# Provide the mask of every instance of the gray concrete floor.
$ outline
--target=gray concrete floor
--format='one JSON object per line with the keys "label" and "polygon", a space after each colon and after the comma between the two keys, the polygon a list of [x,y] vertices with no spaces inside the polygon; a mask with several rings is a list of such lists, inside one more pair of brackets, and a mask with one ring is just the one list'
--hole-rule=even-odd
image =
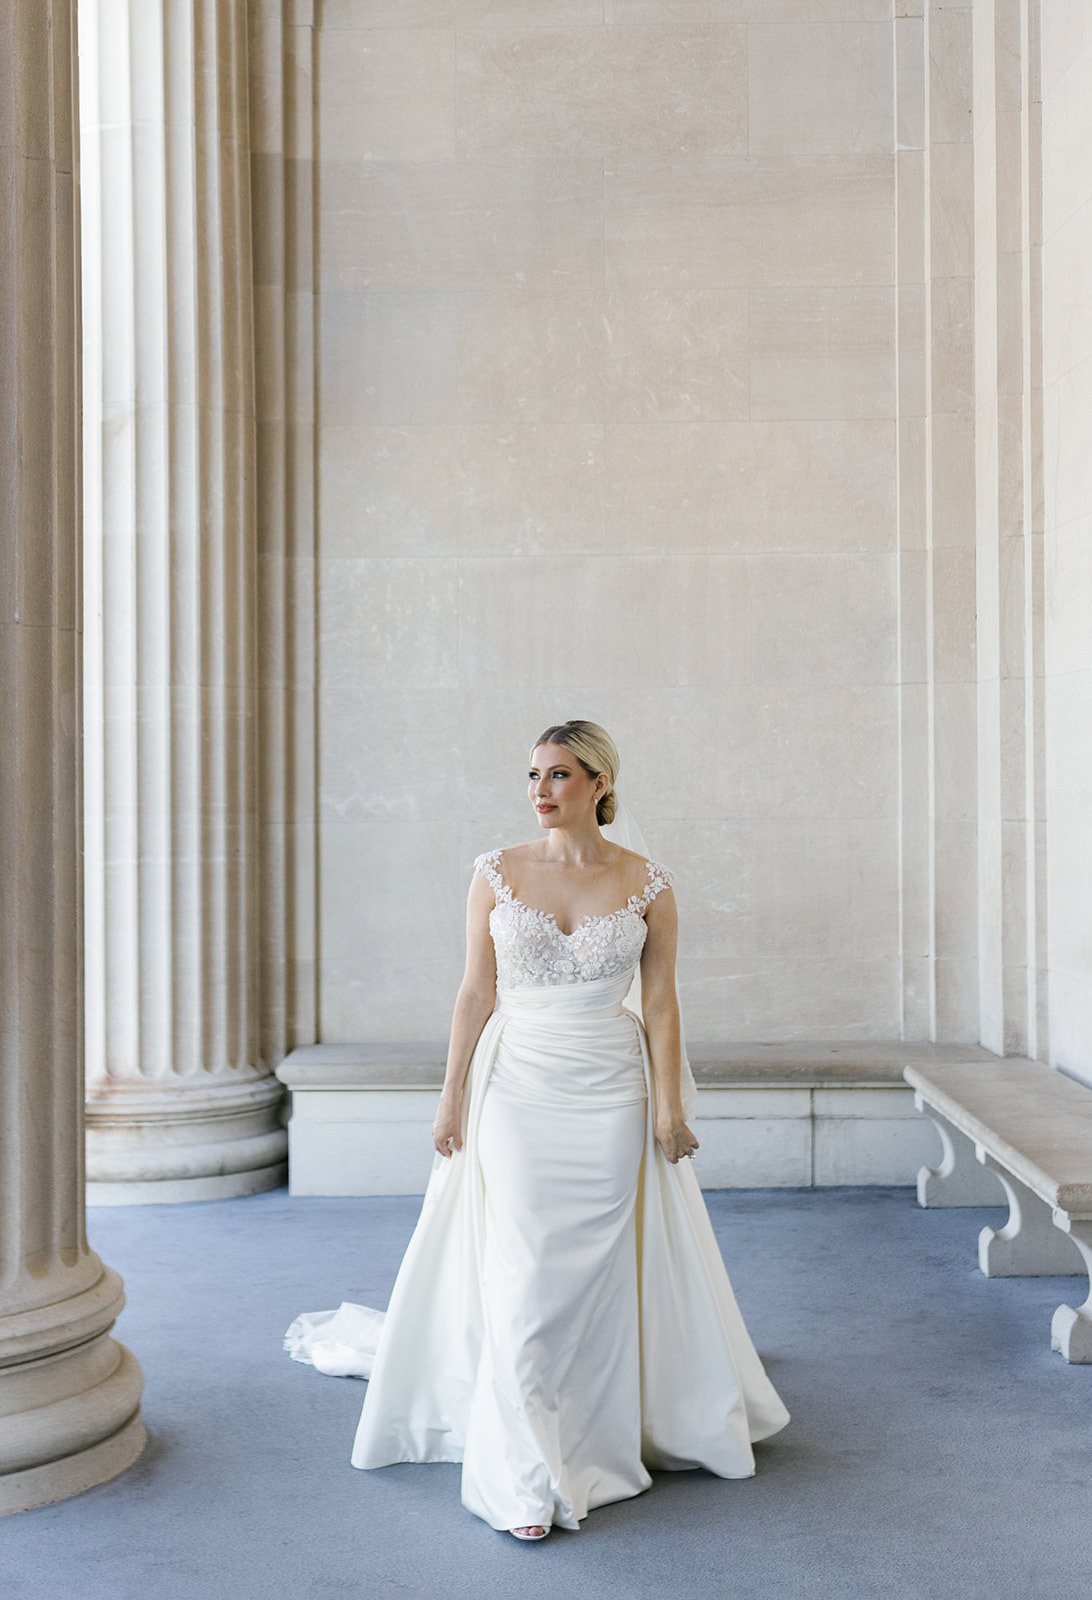
{"label": "gray concrete floor", "polygon": [[725,1191],[707,1196],[719,1239],[751,1331],[794,1418],[788,1430],[759,1449],[759,1475],[739,1484],[696,1473],[659,1475],[646,1496],[592,1513],[578,1534],[555,1533],[541,1546],[521,1546],[462,1511],[456,1466],[406,1466],[360,1474],[347,1463],[363,1385],[325,1378],[281,1354],[281,1332],[297,1311],[336,1305],[343,1297],[383,1306],[418,1207],[413,1199],[291,1200],[285,1191],[236,1202],[92,1211],[91,1242],[125,1277],[130,1301],[117,1330],[144,1364],[149,1449],[130,1473],[77,1499],[0,1521],[0,1589],[7,1600],[289,1600],[299,1597],[434,1597],[465,1600],[811,1600],[1085,1600],[1092,1592],[1092,1368],[1070,1368],[1048,1350],[1052,1308],[1081,1290],[1079,1279],[984,1280],[974,1267],[976,1232],[996,1211],[919,1211],[909,1190]]}

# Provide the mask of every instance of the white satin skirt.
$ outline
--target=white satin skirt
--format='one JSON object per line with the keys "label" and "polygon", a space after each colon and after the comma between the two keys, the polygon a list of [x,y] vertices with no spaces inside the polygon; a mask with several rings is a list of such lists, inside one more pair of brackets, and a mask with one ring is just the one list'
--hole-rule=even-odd
{"label": "white satin skirt", "polygon": [[600,1008],[586,986],[501,997],[504,1019],[477,1128],[477,1158],[483,1186],[482,1285],[483,1347],[468,1416],[463,1461],[463,1499],[468,1508],[497,1528],[542,1523],[574,1528],[592,1507],[638,1494],[651,1480],[642,1463],[636,1201],[645,1137],[647,1092],[636,1020],[611,1003]]}
{"label": "white satin skirt", "polygon": [[744,1328],[690,1162],[667,1164],[653,1138],[647,1047],[641,1023],[623,1007],[628,976],[571,986],[501,993],[471,1061],[463,1150],[447,1160],[437,1157],[417,1228],[408,1246],[374,1350],[359,1350],[355,1368],[337,1343],[373,1325],[345,1306],[328,1329],[294,1324],[293,1354],[322,1366],[322,1335],[339,1351],[331,1370],[372,1371],[351,1459],[361,1469],[411,1461],[461,1461],[463,1503],[496,1529],[541,1523],[575,1529],[591,1507],[637,1494],[650,1483],[648,1469],[702,1467],[729,1479],[753,1474],[752,1442],[775,1433],[789,1421]]}

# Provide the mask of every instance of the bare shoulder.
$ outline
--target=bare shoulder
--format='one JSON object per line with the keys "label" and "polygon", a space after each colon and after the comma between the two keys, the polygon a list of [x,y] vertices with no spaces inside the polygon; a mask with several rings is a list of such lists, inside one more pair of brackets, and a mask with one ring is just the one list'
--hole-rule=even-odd
{"label": "bare shoulder", "polygon": [[509,860],[517,863],[522,860],[532,860],[540,858],[542,847],[542,841],[538,840],[504,847],[498,854],[499,858]]}
{"label": "bare shoulder", "polygon": [[632,893],[638,893],[643,889],[647,879],[649,866],[648,860],[637,852],[618,846],[617,870],[625,876],[626,883]]}
{"label": "bare shoulder", "polygon": [[510,865],[517,865],[521,859],[525,860],[534,858],[535,846],[532,842],[507,846],[493,849],[477,857],[475,864],[481,874],[493,878],[503,876],[506,868]]}

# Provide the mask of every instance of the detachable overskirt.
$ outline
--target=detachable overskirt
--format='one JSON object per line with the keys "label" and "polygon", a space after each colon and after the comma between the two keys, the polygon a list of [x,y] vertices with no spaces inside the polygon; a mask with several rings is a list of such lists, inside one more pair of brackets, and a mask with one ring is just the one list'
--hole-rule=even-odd
{"label": "detachable overskirt", "polygon": [[448,1160],[436,1159],[419,1222],[397,1276],[351,1458],[358,1468],[403,1461],[464,1461],[463,1501],[496,1528],[544,1522],[574,1527],[590,1507],[640,1492],[649,1482],[646,1468],[704,1467],[724,1477],[749,1477],[755,1468],[750,1444],[782,1428],[789,1416],[768,1381],[738,1311],[691,1164],[668,1164],[653,1139],[647,1043],[639,1019],[622,1008],[631,975],[570,986],[501,993],[471,1060],[463,1150]]}

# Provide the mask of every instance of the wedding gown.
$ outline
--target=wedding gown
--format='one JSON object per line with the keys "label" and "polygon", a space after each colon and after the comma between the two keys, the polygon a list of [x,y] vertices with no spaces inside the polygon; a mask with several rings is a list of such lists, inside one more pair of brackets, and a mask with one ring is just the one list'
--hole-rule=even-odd
{"label": "wedding gown", "polygon": [[639,1018],[623,1006],[645,942],[647,905],[672,881],[666,869],[650,861],[644,889],[615,914],[586,918],[566,935],[551,916],[520,903],[502,878],[499,850],[474,862],[495,891],[490,926],[497,957],[497,1003],[470,1062],[464,1150],[435,1162],[420,1217],[397,1277],[386,1315],[350,1305],[297,1319],[284,1338],[291,1355],[330,1372],[372,1374],[352,1452],[352,1465],[368,1469],[398,1462],[461,1461],[463,1503],[496,1529],[553,1524],[573,1530],[593,1507],[641,1493],[650,1484],[648,1469],[703,1467],[727,1479],[753,1475],[752,1443],[782,1429],[789,1416],[768,1380],[739,1313],[692,1167],[668,1163],[653,1138],[647,1041]]}

